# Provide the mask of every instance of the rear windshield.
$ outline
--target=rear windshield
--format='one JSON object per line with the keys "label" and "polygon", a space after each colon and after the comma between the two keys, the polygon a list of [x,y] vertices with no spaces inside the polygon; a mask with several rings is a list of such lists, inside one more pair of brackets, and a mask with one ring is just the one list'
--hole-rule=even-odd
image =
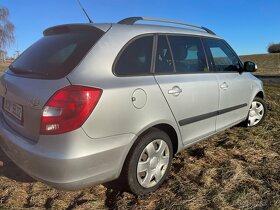
{"label": "rear windshield", "polygon": [[45,36],[39,40],[26,50],[19,58],[15,60],[9,68],[13,73],[24,77],[34,78],[57,79],[64,77],[72,71],[80,62],[86,54],[91,48],[100,38],[104,33],[104,32],[99,29],[92,27],[88,30],[89,25],[86,30],[81,30],[86,28],[77,27],[79,28],[72,27],[72,28],[67,27],[53,28],[57,30],[50,30],[45,32]]}

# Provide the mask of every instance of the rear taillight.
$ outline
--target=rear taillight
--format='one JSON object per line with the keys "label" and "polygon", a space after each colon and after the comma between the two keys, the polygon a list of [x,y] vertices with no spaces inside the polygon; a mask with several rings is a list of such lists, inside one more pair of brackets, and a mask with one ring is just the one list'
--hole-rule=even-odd
{"label": "rear taillight", "polygon": [[56,92],[48,101],[45,105],[43,109],[43,113],[41,119],[41,124],[40,133],[44,135],[48,135],[59,134],[67,132],[72,131],[82,126],[93,110],[98,102],[100,97],[102,93],[101,89],[94,88],[81,86],[68,86]]}

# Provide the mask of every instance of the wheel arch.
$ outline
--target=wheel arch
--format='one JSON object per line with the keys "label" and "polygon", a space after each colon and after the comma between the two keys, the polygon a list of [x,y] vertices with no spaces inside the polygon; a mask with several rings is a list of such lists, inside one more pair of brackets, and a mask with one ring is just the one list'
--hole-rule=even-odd
{"label": "wheel arch", "polygon": [[143,135],[152,129],[156,128],[164,132],[169,136],[172,143],[173,149],[173,153],[174,155],[182,149],[183,147],[181,136],[180,132],[178,128],[176,129],[172,123],[167,122],[163,121],[165,122],[155,122],[148,125],[147,125],[136,134],[137,138],[134,141],[130,148],[128,153],[130,152],[133,147],[140,138]]}
{"label": "wheel arch", "polygon": [[144,134],[150,130],[154,128],[156,128],[164,132],[169,136],[172,143],[174,156],[177,152],[178,152],[182,150],[184,147],[183,143],[182,142],[181,134],[179,129],[175,123],[176,122],[166,121],[156,121],[152,123],[147,125],[136,134],[138,137],[133,144],[138,140],[140,136]]}
{"label": "wheel arch", "polygon": [[173,149],[174,154],[176,154],[178,150],[178,147],[179,139],[176,131],[171,125],[163,123],[162,124],[158,124],[153,126],[152,128],[156,128],[165,132],[170,138],[172,143]]}
{"label": "wheel arch", "polygon": [[259,91],[259,93],[258,91],[255,97],[258,97],[264,99],[265,96],[263,91]]}
{"label": "wheel arch", "polygon": [[252,97],[249,102],[248,106],[248,110],[249,109],[252,102],[253,102],[254,98],[258,97],[264,100],[265,100],[265,94],[263,89],[259,89],[255,90],[251,96]]}
{"label": "wheel arch", "polygon": [[164,122],[165,123],[158,123],[150,125],[146,127],[137,134],[138,137],[133,144],[135,144],[136,140],[137,142],[139,138],[140,137],[146,133],[147,132],[154,128],[158,129],[164,132],[169,136],[172,143],[173,149],[173,153],[176,154],[179,150],[180,152],[180,148],[182,148],[181,137],[181,133],[180,135],[179,130],[176,130],[173,126],[168,123]]}

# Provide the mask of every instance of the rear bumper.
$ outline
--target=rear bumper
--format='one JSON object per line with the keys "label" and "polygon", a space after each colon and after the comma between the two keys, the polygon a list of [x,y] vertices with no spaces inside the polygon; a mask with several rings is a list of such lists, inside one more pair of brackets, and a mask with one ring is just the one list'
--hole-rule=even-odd
{"label": "rear bumper", "polygon": [[78,129],[72,132],[60,135],[41,136],[37,144],[28,141],[9,128],[1,115],[0,117],[0,146],[7,156],[29,175],[36,179],[46,183],[53,187],[65,190],[76,190],[113,180],[118,178],[127,154],[136,137],[134,134],[126,134],[103,138],[96,139],[92,139],[87,136],[82,129]]}

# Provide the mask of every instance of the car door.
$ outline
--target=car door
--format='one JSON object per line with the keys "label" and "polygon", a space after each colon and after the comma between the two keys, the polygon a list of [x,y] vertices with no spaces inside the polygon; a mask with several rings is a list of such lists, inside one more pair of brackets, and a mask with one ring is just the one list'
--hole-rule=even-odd
{"label": "car door", "polygon": [[187,144],[209,135],[215,132],[216,112],[218,108],[218,83],[215,75],[208,72],[208,68],[201,40],[199,37],[168,35],[170,36],[160,35],[158,37],[156,57],[155,68],[155,78],[171,109],[180,129],[184,145]]}
{"label": "car door", "polygon": [[217,77],[219,85],[219,111],[217,119],[216,126],[217,131],[222,129],[233,125],[245,119],[248,113],[250,100],[251,96],[251,84],[247,77],[247,73],[240,73],[241,63],[238,57],[225,41],[217,39],[208,38],[203,40],[206,45],[206,50],[208,51],[210,58],[210,65],[212,66],[212,70],[216,72]]}

